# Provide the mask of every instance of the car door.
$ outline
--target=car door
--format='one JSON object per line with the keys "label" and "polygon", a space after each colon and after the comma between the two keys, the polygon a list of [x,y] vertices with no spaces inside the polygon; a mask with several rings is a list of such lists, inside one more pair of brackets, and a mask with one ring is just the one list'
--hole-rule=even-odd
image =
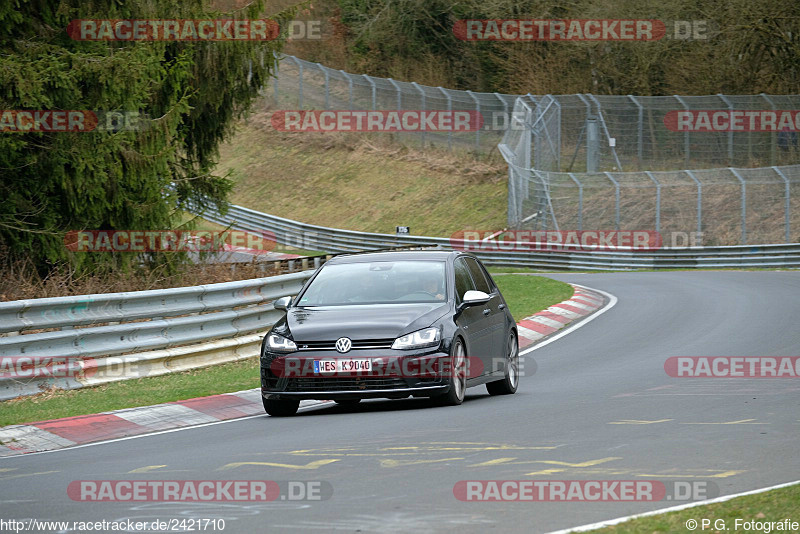
{"label": "car door", "polygon": [[[488,314],[484,313],[485,305],[465,307],[455,321],[463,330],[467,338],[467,355],[473,363],[468,375],[469,379],[484,375],[491,370],[492,332],[492,320]],[[455,285],[457,306],[461,304],[465,292],[469,290],[477,290],[476,286],[465,258],[457,258],[454,262]],[[481,361],[478,366],[476,360]]]}
{"label": "car door", "polygon": [[498,371],[504,369],[504,363],[506,348],[506,316],[504,312],[505,305],[497,288],[486,274],[484,270],[474,258],[466,257],[464,259],[470,271],[477,290],[490,294],[491,298],[487,304],[477,307],[486,318],[487,338],[487,353],[486,372]]}

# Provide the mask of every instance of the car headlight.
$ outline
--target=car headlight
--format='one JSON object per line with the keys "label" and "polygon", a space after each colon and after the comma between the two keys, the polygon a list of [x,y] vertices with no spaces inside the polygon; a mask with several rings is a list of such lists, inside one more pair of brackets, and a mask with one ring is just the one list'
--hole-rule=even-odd
{"label": "car headlight", "polygon": [[268,335],[267,344],[268,348],[273,351],[278,352],[289,352],[296,351],[297,347],[295,343],[291,340],[277,334],[272,333]]}
{"label": "car headlight", "polygon": [[436,346],[440,343],[441,337],[439,328],[432,327],[413,332],[400,337],[395,340],[391,348],[394,349],[412,349]]}

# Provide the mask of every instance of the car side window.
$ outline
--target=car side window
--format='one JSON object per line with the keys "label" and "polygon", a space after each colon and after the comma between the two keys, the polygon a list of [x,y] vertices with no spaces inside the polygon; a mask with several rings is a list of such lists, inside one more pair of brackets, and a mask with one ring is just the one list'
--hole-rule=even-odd
{"label": "car side window", "polygon": [[477,261],[472,258],[465,258],[465,260],[476,286],[477,290],[481,291],[487,294],[492,294],[491,284],[489,284],[483,271]]}
{"label": "car side window", "polygon": [[466,291],[474,290],[475,286],[470,275],[469,269],[462,259],[458,258],[454,263],[455,284],[456,296],[456,302],[460,304]]}

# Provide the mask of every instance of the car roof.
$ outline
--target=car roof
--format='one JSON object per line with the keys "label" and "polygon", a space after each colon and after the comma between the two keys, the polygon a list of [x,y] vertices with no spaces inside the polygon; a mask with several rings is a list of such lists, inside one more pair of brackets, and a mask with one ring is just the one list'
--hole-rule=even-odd
{"label": "car roof", "polygon": [[446,261],[459,255],[459,251],[427,250],[406,250],[402,251],[393,251],[371,252],[348,254],[335,256],[325,264],[356,263],[379,261],[406,261],[423,260]]}

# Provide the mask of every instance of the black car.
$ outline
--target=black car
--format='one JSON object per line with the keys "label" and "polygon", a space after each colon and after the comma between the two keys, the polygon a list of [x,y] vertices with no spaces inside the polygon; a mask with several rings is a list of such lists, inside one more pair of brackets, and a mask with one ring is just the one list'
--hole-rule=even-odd
{"label": "black car", "polygon": [[444,405],[461,405],[467,388],[485,383],[491,395],[515,394],[519,378],[519,358],[516,325],[500,292],[488,272],[474,256],[459,252],[422,250],[367,253],[337,256],[326,263],[309,279],[294,300],[284,297],[275,301],[274,307],[287,312],[268,332],[261,346],[261,386],[265,411],[272,416],[295,415],[301,399],[329,399],[341,404],[352,404],[366,398],[430,397]]}

